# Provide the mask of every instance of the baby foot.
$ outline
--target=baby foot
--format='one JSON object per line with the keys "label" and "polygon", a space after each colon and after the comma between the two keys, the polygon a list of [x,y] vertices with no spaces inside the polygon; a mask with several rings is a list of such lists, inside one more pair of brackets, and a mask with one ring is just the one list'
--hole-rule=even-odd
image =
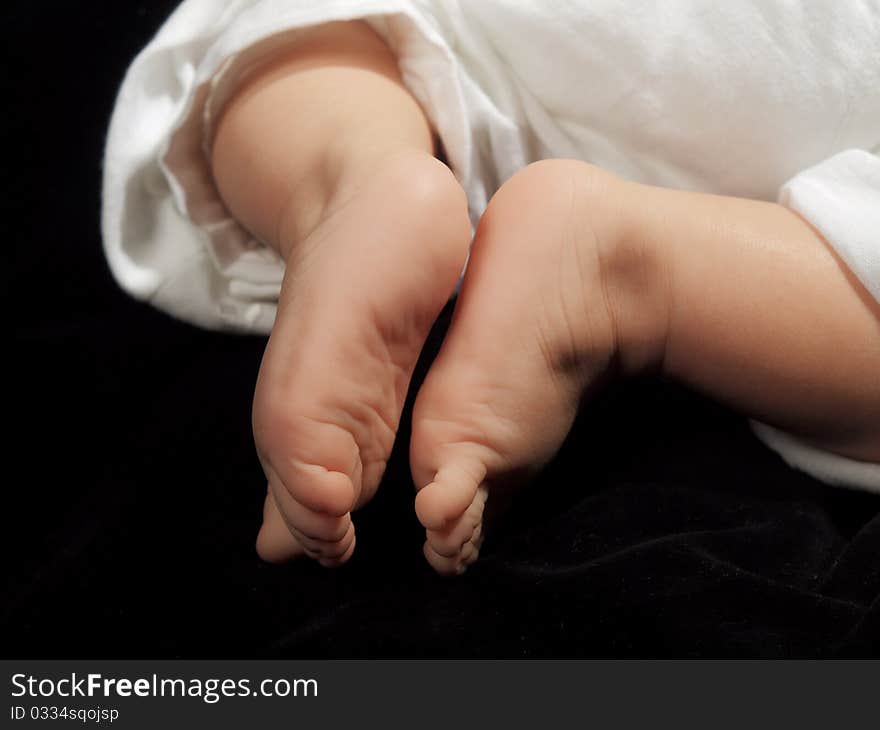
{"label": "baby foot", "polygon": [[582,162],[550,160],[530,165],[507,182],[492,199],[478,227],[465,278],[449,333],[418,395],[413,416],[411,463],[417,489],[416,512],[428,535],[424,550],[428,562],[440,573],[460,573],[476,559],[483,536],[483,511],[513,486],[526,481],[551,459],[568,433],[585,390],[613,370],[639,370],[656,361],[662,349],[662,329],[655,320],[627,310],[631,292],[638,291],[639,302],[650,301],[656,291],[657,312],[664,311],[651,256],[623,226],[620,212],[625,182]]}
{"label": "baby foot", "polygon": [[278,316],[264,355],[255,394],[253,420],[257,450],[268,479],[268,491],[257,549],[263,559],[278,562],[306,553],[326,566],[339,565],[351,556],[356,541],[350,512],[374,496],[394,441],[411,374],[429,329],[453,290],[464,262],[471,233],[464,193],[445,165],[423,153],[405,153],[394,158],[370,179],[342,199],[306,239],[294,246],[288,260]]}

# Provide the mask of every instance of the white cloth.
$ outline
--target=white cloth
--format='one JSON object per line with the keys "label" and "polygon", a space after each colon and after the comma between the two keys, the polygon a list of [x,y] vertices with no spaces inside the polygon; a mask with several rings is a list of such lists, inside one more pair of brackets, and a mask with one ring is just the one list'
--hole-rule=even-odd
{"label": "white cloth", "polygon": [[[876,299],[880,294],[880,0],[848,3],[770,0],[717,3],[694,0],[634,4],[618,0],[239,0],[185,0],[131,65],[120,90],[110,127],[105,154],[102,221],[105,250],[113,273],[123,288],[169,313],[203,327],[266,333],[271,328],[282,275],[282,261],[232,220],[214,189],[204,149],[214,116],[237,77],[306,26],[331,20],[366,18],[396,54],[405,83],[424,108],[442,140],[450,165],[467,194],[475,222],[495,188],[530,161],[550,157],[581,158],[639,182],[782,202],[817,227]],[[880,465],[860,463],[816,451],[759,423],[755,432],[790,463],[824,480],[880,491]]]}

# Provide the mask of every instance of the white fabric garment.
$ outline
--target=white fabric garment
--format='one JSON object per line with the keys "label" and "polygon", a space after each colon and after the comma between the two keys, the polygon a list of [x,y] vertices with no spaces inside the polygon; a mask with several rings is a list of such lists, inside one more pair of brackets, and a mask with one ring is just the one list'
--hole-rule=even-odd
{"label": "white fabric garment", "polygon": [[[450,166],[465,189],[474,222],[497,187],[528,162],[547,157],[580,158],[642,183],[776,201],[793,208],[820,231],[873,296],[880,298],[880,2],[754,0],[720,3],[692,0],[640,4],[616,0],[185,0],[131,65],[120,90],[110,127],[105,154],[102,223],[105,249],[113,273],[123,289],[173,315],[203,327],[266,333],[272,326],[283,271],[281,258],[238,226],[225,209],[212,182],[205,148],[216,113],[238,78],[309,25],[332,20],[366,18],[396,54],[406,85],[423,107],[443,142]],[[880,491],[880,465],[856,462],[819,451],[757,422],[754,431],[789,463],[825,481]]]}

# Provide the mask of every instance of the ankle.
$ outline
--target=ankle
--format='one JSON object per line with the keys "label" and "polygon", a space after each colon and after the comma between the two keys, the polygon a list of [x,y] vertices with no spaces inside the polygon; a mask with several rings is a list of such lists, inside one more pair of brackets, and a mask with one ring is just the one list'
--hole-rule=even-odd
{"label": "ankle", "polygon": [[548,349],[569,353],[554,366],[582,373],[591,381],[600,372],[613,368],[625,374],[636,374],[658,368],[664,357],[667,314],[666,254],[655,247],[654,237],[645,235],[640,210],[649,191],[596,166],[578,160],[548,159],[531,164],[512,177],[492,199],[484,219],[517,220],[538,201],[547,226],[558,225],[564,228],[556,235],[547,234],[549,239],[557,238],[568,250],[559,253],[566,269],[575,268],[577,275],[569,292],[562,292],[564,308],[571,313],[564,342],[548,344]]}
{"label": "ankle", "polygon": [[386,149],[365,147],[352,150],[352,146],[340,146],[328,152],[322,174],[317,176],[306,194],[292,195],[279,214],[276,239],[280,253],[286,261],[294,249],[301,246],[321,228],[322,224],[368,189],[382,189],[401,211],[418,210],[432,226],[448,223],[455,227],[456,235],[469,238],[470,226],[465,193],[449,168],[426,151],[417,147],[398,147]]}
{"label": "ankle", "polygon": [[651,232],[645,213],[653,189],[605,173],[598,191],[589,196],[587,201],[594,220],[596,271],[594,279],[585,278],[585,286],[600,287],[614,325],[616,359],[623,374],[634,375],[662,371],[665,358],[672,290],[670,277],[672,252],[660,245],[659,238]]}

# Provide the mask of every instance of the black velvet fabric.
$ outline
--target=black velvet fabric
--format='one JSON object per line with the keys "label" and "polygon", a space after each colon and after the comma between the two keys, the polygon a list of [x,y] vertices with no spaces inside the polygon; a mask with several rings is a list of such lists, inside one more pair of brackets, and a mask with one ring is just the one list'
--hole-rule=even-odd
{"label": "black velvet fabric", "polygon": [[[421,557],[422,534],[412,511],[412,490],[406,458],[408,408],[384,483],[375,501],[356,516],[359,539],[355,557],[343,570],[327,571],[307,562],[281,567],[262,564],[253,549],[264,487],[250,432],[250,400],[265,340],[196,330],[129,299],[114,284],[102,256],[98,223],[101,153],[114,95],[129,62],[174,7],[174,2],[6,3],[4,232],[4,311],[14,335],[6,354],[7,446],[3,509],[8,545],[7,587],[0,598],[3,653],[10,657],[214,657],[875,656],[880,646],[880,497],[827,487],[790,469],[752,436],[744,419],[679,386],[652,379],[617,383],[589,404],[558,458],[521,498],[473,568],[460,579],[437,578]],[[432,335],[414,384],[421,378],[448,320],[448,310]]]}

